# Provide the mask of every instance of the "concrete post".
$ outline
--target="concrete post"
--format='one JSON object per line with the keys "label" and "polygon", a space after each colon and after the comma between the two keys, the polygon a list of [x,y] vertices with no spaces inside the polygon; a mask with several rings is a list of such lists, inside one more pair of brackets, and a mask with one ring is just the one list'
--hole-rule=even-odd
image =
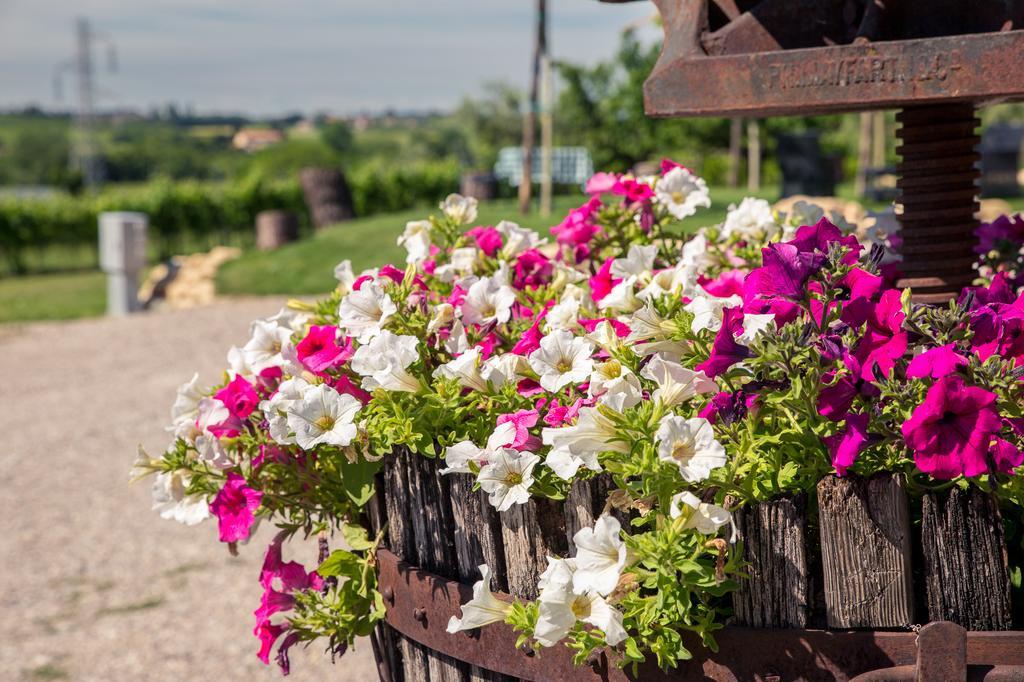
{"label": "concrete post", "polygon": [[100,261],[101,269],[108,274],[107,315],[120,316],[141,310],[141,305],[137,296],[139,272],[147,265],[147,246],[148,216],[142,213],[128,212],[104,212],[99,215]]}

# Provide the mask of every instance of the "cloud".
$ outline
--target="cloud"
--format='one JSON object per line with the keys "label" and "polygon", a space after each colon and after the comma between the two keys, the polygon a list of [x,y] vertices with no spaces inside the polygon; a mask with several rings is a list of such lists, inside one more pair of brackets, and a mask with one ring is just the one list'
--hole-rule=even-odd
{"label": "cloud", "polygon": [[[95,29],[116,42],[121,70],[115,75],[99,71],[98,82],[109,94],[100,105],[141,107],[169,102],[188,103],[201,110],[239,111],[266,113],[300,110],[353,111],[389,107],[420,109],[451,106],[487,81],[501,80],[525,86],[532,46],[533,3],[528,0],[373,0],[233,0],[214,3],[209,0],[79,0],[70,11],[66,0],[0,0],[0,106],[14,106],[30,102],[53,105],[50,83],[55,67],[74,53],[73,24],[76,13],[88,17]],[[605,6],[593,0],[549,0],[551,47],[555,57],[589,64],[614,54],[622,27],[655,13],[649,2]]]}

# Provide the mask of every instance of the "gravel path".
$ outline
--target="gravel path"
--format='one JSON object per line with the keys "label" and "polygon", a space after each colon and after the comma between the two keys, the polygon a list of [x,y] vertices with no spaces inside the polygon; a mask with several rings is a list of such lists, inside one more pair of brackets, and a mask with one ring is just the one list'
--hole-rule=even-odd
{"label": "gravel path", "polygon": [[[127,474],[139,442],[155,455],[169,442],[163,430],[176,387],[197,370],[204,383],[213,383],[223,369],[228,347],[246,341],[249,320],[275,313],[282,303],[278,298],[228,302],[190,311],[0,328],[0,416],[7,432],[0,509],[0,607],[6,630],[0,650],[0,678],[7,680],[277,680],[280,673],[256,660],[252,612],[259,602],[258,572],[272,529],[264,525],[253,542],[233,558],[217,540],[215,522],[190,529],[151,513],[148,482],[128,486]],[[376,679],[369,642],[362,642],[334,667],[319,646],[293,650],[291,679],[352,681]],[[293,542],[292,555],[310,565],[315,550],[313,541],[304,546]]]}

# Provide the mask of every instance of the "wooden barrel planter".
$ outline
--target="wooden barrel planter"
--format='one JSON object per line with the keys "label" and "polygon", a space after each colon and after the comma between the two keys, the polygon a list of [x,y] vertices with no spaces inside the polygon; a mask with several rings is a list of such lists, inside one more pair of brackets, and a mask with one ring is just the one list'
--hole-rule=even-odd
{"label": "wooden barrel planter", "polygon": [[[537,498],[502,513],[495,512],[467,474],[439,475],[439,462],[402,451],[387,459],[369,515],[371,527],[388,528],[387,549],[378,552],[379,585],[387,608],[386,620],[372,636],[381,681],[463,682],[529,680],[859,680],[1024,680],[1024,632],[1011,630],[1010,587],[1002,521],[993,497],[977,489],[924,496],[915,511],[900,480],[884,474],[868,479],[830,477],[819,484],[815,501],[802,494],[746,507],[735,514],[750,578],[733,596],[734,618],[716,637],[721,649],[713,653],[695,640],[688,646],[695,658],[667,674],[648,664],[635,673],[615,667],[615,652],[607,651],[576,668],[568,649],[558,646],[539,652],[515,649],[516,634],[503,623],[468,632],[446,633],[447,622],[471,598],[481,562],[493,568],[492,589],[524,599],[537,598],[537,579],[550,555],[573,555],[572,537],[579,528],[592,524],[604,507],[610,483],[602,477],[574,482],[565,503]],[[920,532],[915,531],[911,519],[920,512]]]}

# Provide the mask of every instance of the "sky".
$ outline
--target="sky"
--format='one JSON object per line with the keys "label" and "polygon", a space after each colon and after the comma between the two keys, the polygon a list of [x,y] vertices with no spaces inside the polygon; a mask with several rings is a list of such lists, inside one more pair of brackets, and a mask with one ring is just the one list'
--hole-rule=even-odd
{"label": "sky", "polygon": [[[49,108],[71,106],[75,90],[71,73],[64,74],[64,102],[54,99],[53,76],[74,53],[74,18],[87,16],[94,30],[117,45],[118,72],[106,73],[103,44],[95,50],[100,109],[125,108],[145,109],[170,102],[194,107],[196,111],[269,115],[295,111],[349,113],[387,109],[418,110],[449,109],[490,81],[504,81],[525,89],[531,58],[534,2],[528,0],[109,0],[0,0],[0,109],[34,104]],[[550,53],[557,59],[590,64],[613,56],[623,27],[639,22],[648,36],[658,35],[649,21],[656,13],[652,3],[603,4],[593,0],[548,0]]]}

